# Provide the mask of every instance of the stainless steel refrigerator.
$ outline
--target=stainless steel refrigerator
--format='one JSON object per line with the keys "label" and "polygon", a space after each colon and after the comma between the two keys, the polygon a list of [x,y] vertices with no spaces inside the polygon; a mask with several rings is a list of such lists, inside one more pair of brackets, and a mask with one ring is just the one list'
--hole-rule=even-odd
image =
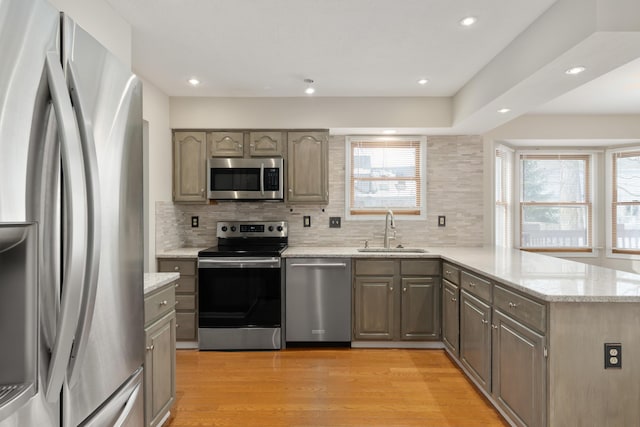
{"label": "stainless steel refrigerator", "polygon": [[44,0],[0,0],[0,426],[141,426],[144,419],[142,368],[144,357],[143,304],[142,175],[142,105],[140,81],[90,35]]}

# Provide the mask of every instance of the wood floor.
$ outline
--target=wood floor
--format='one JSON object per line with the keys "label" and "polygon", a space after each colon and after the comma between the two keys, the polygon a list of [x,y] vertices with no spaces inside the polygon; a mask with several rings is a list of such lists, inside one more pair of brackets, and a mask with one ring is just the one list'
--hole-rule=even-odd
{"label": "wood floor", "polygon": [[169,427],[208,426],[324,426],[328,427],[349,426],[503,426],[507,425],[493,408],[474,388],[442,350],[362,349],[289,349],[275,352],[202,352],[180,349],[177,354],[177,396],[170,420]]}

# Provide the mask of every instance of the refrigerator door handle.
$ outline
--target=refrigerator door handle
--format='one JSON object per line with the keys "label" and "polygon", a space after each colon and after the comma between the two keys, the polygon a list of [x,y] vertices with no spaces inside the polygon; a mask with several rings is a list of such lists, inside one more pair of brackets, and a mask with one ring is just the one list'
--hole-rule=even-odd
{"label": "refrigerator door handle", "polygon": [[84,358],[95,307],[100,263],[101,231],[101,206],[100,187],[96,149],[91,120],[86,110],[86,105],[79,90],[77,72],[72,62],[67,61],[68,82],[72,100],[76,110],[77,119],[83,151],[84,169],[87,186],[87,194],[88,222],[87,237],[88,247],[86,271],[82,296],[82,304],[68,371],[69,375],[69,385],[72,386],[77,382],[79,369],[76,369],[77,364]]}
{"label": "refrigerator door handle", "polygon": [[67,368],[79,317],[86,263],[87,219],[86,183],[84,173],[84,164],[80,139],[59,56],[57,52],[47,52],[45,61],[48,81],[59,131],[62,166],[64,173],[64,226],[66,241],[66,249],[64,253],[64,272],[62,285],[60,314],[49,368],[45,394],[46,399],[50,402],[58,401]]}

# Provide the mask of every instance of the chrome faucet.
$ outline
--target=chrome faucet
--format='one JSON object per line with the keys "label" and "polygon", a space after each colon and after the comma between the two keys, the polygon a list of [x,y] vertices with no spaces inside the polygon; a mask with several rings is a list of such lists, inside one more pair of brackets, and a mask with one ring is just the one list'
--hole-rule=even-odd
{"label": "chrome faucet", "polygon": [[[384,243],[384,248],[390,248],[390,241],[391,239],[395,239],[395,227],[394,216],[392,210],[389,209],[386,214],[385,219]],[[393,237],[389,237],[389,228],[390,228],[394,230]]]}

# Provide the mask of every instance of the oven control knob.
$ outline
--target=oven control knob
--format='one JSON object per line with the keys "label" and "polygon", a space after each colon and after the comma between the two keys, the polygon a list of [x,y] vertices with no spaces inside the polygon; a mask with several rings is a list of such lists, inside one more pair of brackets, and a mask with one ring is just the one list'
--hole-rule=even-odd
{"label": "oven control knob", "polygon": [[268,231],[272,232],[274,229],[274,227],[273,226],[269,226],[268,229]]}
{"label": "oven control knob", "polygon": [[283,227],[281,226],[277,226],[277,231],[281,232],[283,229]]}
{"label": "oven control knob", "polygon": [[235,226],[231,226],[231,231],[234,232],[236,231],[236,227]]}
{"label": "oven control knob", "polygon": [[224,233],[225,232],[228,230],[228,227],[226,226],[222,226],[221,229]]}

